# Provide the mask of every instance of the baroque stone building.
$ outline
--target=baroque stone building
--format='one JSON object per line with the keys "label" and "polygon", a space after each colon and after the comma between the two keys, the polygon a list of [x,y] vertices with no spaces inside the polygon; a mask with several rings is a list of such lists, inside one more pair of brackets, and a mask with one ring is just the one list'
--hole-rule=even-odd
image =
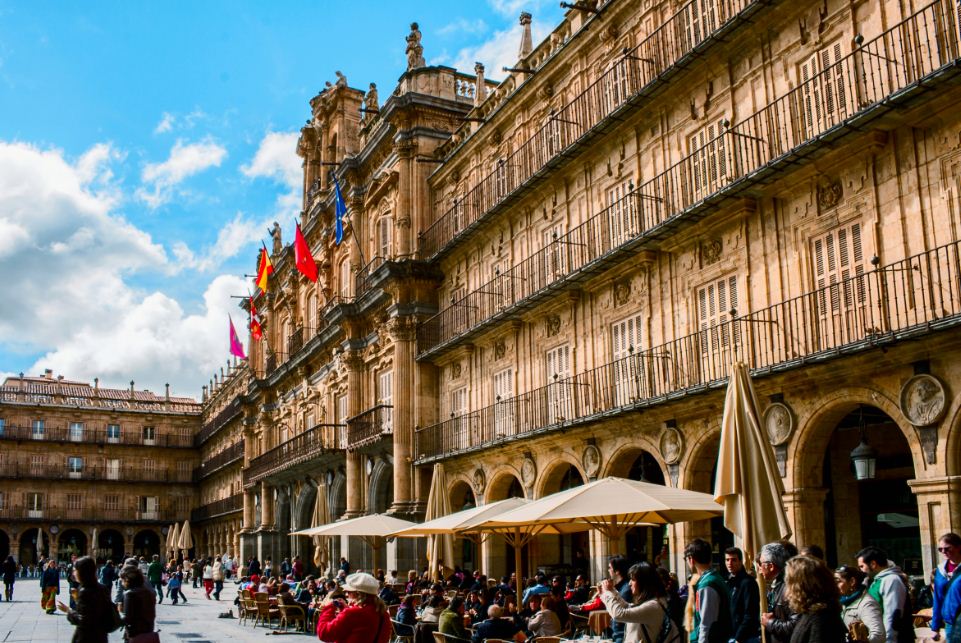
{"label": "baroque stone building", "polygon": [[[316,285],[295,271],[293,250],[276,235],[270,288],[254,301],[263,318],[266,341],[251,341],[251,361],[208,396],[207,426],[230,427],[224,445],[244,443],[242,553],[279,556],[312,552],[312,543],[287,534],[317,522],[319,494],[329,519],[385,511],[407,518],[421,518],[434,463],[444,464],[454,509],[515,496],[535,498],[599,477],[617,475],[710,492],[727,374],[738,359],[750,366],[786,490],[785,500],[798,543],[825,546],[830,562],[849,562],[863,543],[877,543],[913,574],[932,568],[938,534],[961,529],[961,368],[956,357],[961,317],[961,140],[958,3],[954,0],[929,3],[824,1],[778,4],[749,0],[654,2],[579,2],[541,44],[531,45],[527,14],[517,63],[501,84],[441,66],[426,66],[416,23],[408,37],[408,66],[386,101],[349,86],[342,74],[315,98],[297,150],[304,160],[302,228],[321,271]],[[717,521],[634,530],[616,544],[590,536],[539,537],[524,551],[527,564],[564,568],[578,548],[592,555],[599,572],[603,555],[619,550],[650,558],[666,552],[676,569],[685,540],[706,535],[720,549],[731,537]],[[457,562],[502,574],[514,564],[504,544],[489,538],[478,551],[468,541],[458,545]],[[343,243],[334,244],[334,176],[349,206]],[[856,480],[851,453],[862,441],[874,450],[872,475]],[[419,561],[418,552],[392,546],[387,565],[405,568]],[[363,566],[369,552],[337,550]]]}
{"label": "baroque stone building", "polygon": [[193,447],[201,407],[194,399],[162,395],[135,389],[133,381],[129,390],[111,389],[56,377],[49,370],[41,377],[9,377],[0,388],[0,559],[10,554],[24,564],[35,564],[40,555],[68,561],[73,553],[120,561],[125,553],[144,555],[161,554],[166,548],[168,525],[186,520],[196,503],[194,479],[199,456]]}

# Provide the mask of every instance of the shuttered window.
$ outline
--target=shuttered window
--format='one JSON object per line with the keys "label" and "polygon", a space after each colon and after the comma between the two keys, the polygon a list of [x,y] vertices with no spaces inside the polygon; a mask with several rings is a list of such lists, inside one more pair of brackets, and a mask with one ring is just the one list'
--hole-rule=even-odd
{"label": "shuttered window", "polygon": [[842,66],[838,64],[842,57],[841,43],[839,42],[821,49],[800,65],[799,74],[801,85],[800,97],[803,123],[805,130],[803,134],[804,138],[810,138],[841,122],[847,111],[847,91]]}
{"label": "shuttered window", "polygon": [[738,309],[737,275],[723,278],[706,285],[697,291],[698,318],[702,353],[716,353],[723,350],[727,350],[739,342],[740,334],[737,324],[731,324],[730,311]]}
{"label": "shuttered window", "polygon": [[704,127],[689,137],[688,142],[690,157],[689,163],[691,198],[692,202],[700,201],[718,190],[730,181],[727,139],[729,135],[719,120]]}
{"label": "shuttered window", "polygon": [[568,245],[564,237],[564,230],[562,225],[555,225],[543,231],[543,267],[547,283],[557,280],[567,273],[567,251]]}
{"label": "shuttered window", "polygon": [[[377,377],[377,404],[388,407],[392,407],[393,403],[392,395],[393,391],[393,374],[392,370],[386,370],[380,372]],[[385,408],[383,413],[384,425],[382,428],[385,432],[392,430],[392,418],[393,408]]]}
{"label": "shuttered window", "polygon": [[639,228],[634,200],[628,196],[631,191],[631,185],[629,181],[625,181],[614,186],[607,191],[607,203],[610,229],[611,247],[616,248],[638,234]]}
{"label": "shuttered window", "polygon": [[570,353],[570,345],[562,345],[547,352],[545,357],[546,371],[546,380],[548,384],[548,423],[552,424],[572,417],[570,388],[571,383],[566,380],[571,376]]}
{"label": "shuttered window", "polygon": [[495,436],[500,437],[515,434],[515,420],[514,381],[513,368],[508,368],[493,374],[493,389],[495,408]]}
{"label": "shuttered window", "polygon": [[636,315],[615,323],[611,327],[611,347],[613,363],[614,393],[615,405],[624,405],[642,396],[642,389],[645,379],[644,365],[638,356],[641,349],[641,338],[642,316]]}
{"label": "shuttered window", "polygon": [[392,218],[387,215],[380,217],[378,222],[377,251],[377,256],[386,259],[390,257],[391,246],[392,242]]}
{"label": "shuttered window", "polygon": [[854,223],[831,231],[811,241],[815,286],[818,290],[817,299],[820,348],[825,348],[849,341],[863,330],[866,300],[865,284],[862,277],[866,271],[860,223]]}

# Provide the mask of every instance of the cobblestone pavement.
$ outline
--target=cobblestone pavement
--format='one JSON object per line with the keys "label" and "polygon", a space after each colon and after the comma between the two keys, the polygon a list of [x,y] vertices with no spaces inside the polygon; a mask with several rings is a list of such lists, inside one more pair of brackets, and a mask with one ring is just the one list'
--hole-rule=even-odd
{"label": "cobblestone pavement", "polygon": [[[251,624],[241,625],[237,618],[238,611],[233,601],[237,593],[236,585],[229,581],[225,586],[220,602],[207,600],[202,589],[194,589],[188,584],[183,589],[189,601],[185,604],[172,605],[166,596],[163,603],[157,606],[157,625],[163,643],[196,643],[230,641],[263,643],[276,638],[271,631],[264,627],[253,628]],[[0,643],[35,642],[39,643],[70,642],[74,629],[62,613],[47,615],[40,607],[39,579],[18,579],[15,585],[13,603],[0,602]],[[287,639],[308,641],[314,638],[291,632]],[[235,619],[218,619],[218,614],[232,609]],[[123,641],[119,631],[110,636],[111,643]],[[61,598],[65,597],[66,583],[62,582]]]}

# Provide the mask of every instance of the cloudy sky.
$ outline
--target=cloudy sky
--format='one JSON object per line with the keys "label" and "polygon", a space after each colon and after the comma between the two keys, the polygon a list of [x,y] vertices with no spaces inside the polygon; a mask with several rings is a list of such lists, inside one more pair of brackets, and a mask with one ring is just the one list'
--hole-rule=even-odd
{"label": "cloudy sky", "polygon": [[341,70],[355,88],[377,82],[381,96],[389,95],[406,66],[405,39],[411,21],[419,21],[427,63],[448,65],[472,73],[474,61],[484,62],[490,76],[516,60],[520,10],[534,14],[535,43],[560,21],[562,11],[555,0],[287,2],[213,1],[161,3],[92,1],[82,3],[0,0],[0,367],[0,374],[39,374],[47,367],[66,377],[124,387],[133,379],[139,387],[161,392],[168,381],[176,393],[199,397],[201,385],[228,359],[227,314],[244,322],[232,296],[246,293],[260,240],[273,220],[281,221],[288,243],[298,208],[299,158],[293,153],[298,129],[309,116],[309,99]]}

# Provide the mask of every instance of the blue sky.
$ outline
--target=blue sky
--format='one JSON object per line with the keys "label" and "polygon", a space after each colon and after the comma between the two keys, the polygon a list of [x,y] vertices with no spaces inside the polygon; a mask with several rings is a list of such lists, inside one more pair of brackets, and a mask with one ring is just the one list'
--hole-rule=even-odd
{"label": "blue sky", "polygon": [[341,69],[352,86],[363,88],[376,81],[382,97],[389,95],[406,65],[405,40],[411,21],[419,21],[427,63],[450,65],[472,73],[474,60],[486,63],[489,78],[515,60],[519,40],[518,13],[524,9],[534,14],[535,43],[563,18],[557,1],[535,0],[360,2],[12,2],[0,0],[0,275],[0,374],[38,374],[46,367],[69,378],[126,386],[132,378],[141,387],[160,392],[167,381],[177,393],[199,397],[200,387],[228,359],[227,315],[244,322],[230,295],[246,292],[245,272],[252,272],[256,250],[271,221],[280,220],[288,243],[299,204],[299,160],[293,151],[298,130],[309,116],[309,100]]}

